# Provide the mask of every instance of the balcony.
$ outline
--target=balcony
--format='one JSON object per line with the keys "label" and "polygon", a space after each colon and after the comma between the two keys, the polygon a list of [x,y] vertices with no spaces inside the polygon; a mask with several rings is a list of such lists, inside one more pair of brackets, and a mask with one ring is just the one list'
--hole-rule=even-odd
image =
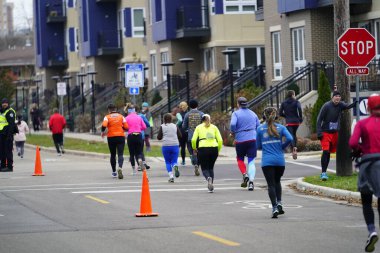
{"label": "balcony", "polygon": [[176,38],[202,37],[210,36],[210,32],[208,10],[208,6],[182,6],[177,9],[176,18],[177,22],[176,33]]}
{"label": "balcony", "polygon": [[[278,12],[281,13],[287,13],[295,11],[318,8],[323,7],[332,7],[334,1],[332,0],[277,0],[278,2]],[[363,13],[368,11],[368,9],[372,3],[372,0],[350,0],[350,5],[354,5],[355,5],[355,9],[351,6],[351,12],[354,11],[359,11],[359,13]],[[358,6],[360,10],[356,10]]]}
{"label": "balcony", "polygon": [[59,50],[55,48],[51,47],[49,47],[48,50],[48,67],[66,67],[68,66],[68,62],[67,55],[65,51],[66,50]]}
{"label": "balcony", "polygon": [[122,42],[122,31],[120,30],[103,30],[98,32],[97,40],[98,44],[98,48],[97,52],[99,56],[104,55],[119,55],[123,53]]}
{"label": "balcony", "polygon": [[263,0],[257,0],[257,10],[255,12],[255,20],[258,21],[264,21],[264,11]]}
{"label": "balcony", "polygon": [[49,23],[62,23],[66,22],[66,11],[65,7],[62,3],[56,4],[51,4],[47,3],[45,7],[46,15],[46,22]]}

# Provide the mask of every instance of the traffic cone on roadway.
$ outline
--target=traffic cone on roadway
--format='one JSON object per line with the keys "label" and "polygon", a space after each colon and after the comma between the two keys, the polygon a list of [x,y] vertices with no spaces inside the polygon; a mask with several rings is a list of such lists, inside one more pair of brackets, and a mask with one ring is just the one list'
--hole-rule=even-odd
{"label": "traffic cone on roadway", "polygon": [[146,172],[146,170],[143,170],[142,189],[141,196],[140,213],[136,213],[136,217],[145,217],[158,216],[158,213],[153,213],[152,210],[151,202],[150,197],[149,184]]}
{"label": "traffic cone on roadway", "polygon": [[35,167],[35,171],[33,175],[34,176],[45,176],[43,172],[42,171],[41,161],[40,154],[40,149],[38,145],[36,148],[36,152]]}

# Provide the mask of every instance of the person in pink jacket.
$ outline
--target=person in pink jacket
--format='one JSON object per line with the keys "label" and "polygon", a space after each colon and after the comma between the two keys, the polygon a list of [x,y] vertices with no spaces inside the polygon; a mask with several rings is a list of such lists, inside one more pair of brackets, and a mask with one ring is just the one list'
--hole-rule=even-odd
{"label": "person in pink jacket", "polygon": [[378,240],[378,236],[376,231],[374,219],[374,212],[372,206],[372,199],[374,194],[378,198],[377,203],[378,211],[380,215],[380,133],[380,95],[374,94],[368,98],[368,109],[370,116],[357,122],[355,126],[354,131],[349,141],[349,145],[353,150],[353,157],[360,158],[360,159],[357,165],[359,167],[358,184],[358,189],[361,195],[363,213],[369,234],[366,244],[365,249],[366,252],[373,252],[375,249],[375,245]]}
{"label": "person in pink jacket", "polygon": [[24,146],[26,139],[26,133],[29,133],[29,128],[26,122],[22,119],[22,115],[18,115],[16,125],[18,129],[18,134],[17,132],[14,138],[17,152],[17,153],[19,157],[23,158],[24,154]]}
{"label": "person in pink jacket", "polygon": [[130,161],[132,168],[132,174],[136,174],[135,162],[135,158],[138,162],[139,170],[144,170],[145,168],[142,158],[142,132],[147,128],[142,118],[136,113],[135,108],[133,104],[128,103],[124,109],[125,113],[127,114],[126,119],[128,126],[128,130],[127,143],[130,155]]}

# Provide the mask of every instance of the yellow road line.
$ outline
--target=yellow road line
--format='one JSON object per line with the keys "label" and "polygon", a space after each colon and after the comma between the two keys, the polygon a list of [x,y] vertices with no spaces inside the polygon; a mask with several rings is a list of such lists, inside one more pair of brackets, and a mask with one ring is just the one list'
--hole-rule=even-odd
{"label": "yellow road line", "polygon": [[235,242],[218,237],[201,231],[193,231],[192,233],[199,236],[221,243],[228,246],[239,246],[240,244]]}
{"label": "yellow road line", "polygon": [[109,202],[98,198],[94,197],[90,195],[85,195],[86,198],[91,199],[100,203],[105,204],[109,204]]}

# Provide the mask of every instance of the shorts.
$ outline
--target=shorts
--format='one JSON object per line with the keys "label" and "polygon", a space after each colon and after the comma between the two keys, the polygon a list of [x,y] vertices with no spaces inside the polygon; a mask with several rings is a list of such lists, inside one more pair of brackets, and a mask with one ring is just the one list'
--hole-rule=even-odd
{"label": "shorts", "polygon": [[338,138],[338,132],[333,133],[323,132],[323,136],[321,142],[320,140],[321,146],[323,151],[328,151],[331,153],[336,153],[337,144]]}
{"label": "shorts", "polygon": [[257,156],[257,152],[256,141],[254,140],[250,141],[248,141],[237,143],[235,145],[235,146],[237,157],[243,158],[246,156],[249,158],[254,158]]}

